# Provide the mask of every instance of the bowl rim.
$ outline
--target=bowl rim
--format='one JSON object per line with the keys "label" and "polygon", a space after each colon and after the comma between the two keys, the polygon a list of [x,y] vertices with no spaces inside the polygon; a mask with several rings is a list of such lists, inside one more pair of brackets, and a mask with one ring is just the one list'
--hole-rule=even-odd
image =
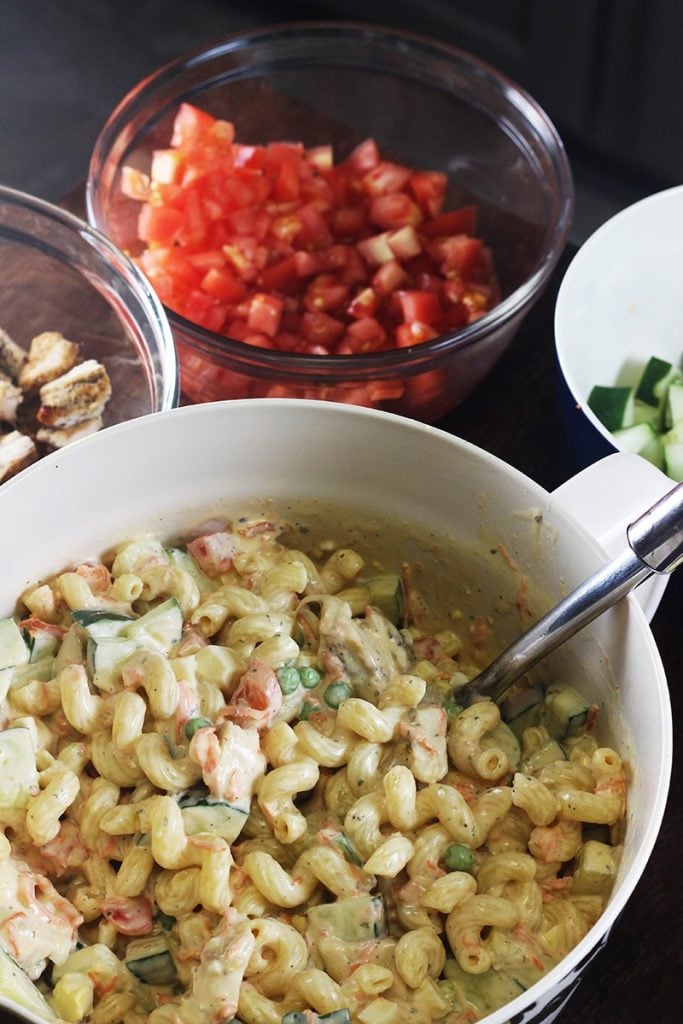
{"label": "bowl rim", "polygon": [[588,395],[583,393],[578,384],[569,355],[571,340],[568,336],[566,311],[577,301],[572,296],[576,279],[582,277],[584,262],[610,235],[631,219],[639,217],[651,207],[665,203],[672,199],[683,201],[683,185],[676,185],[650,194],[624,207],[601,224],[577,250],[567,268],[560,283],[555,303],[553,323],[554,327],[554,344],[557,361],[563,379],[576,404],[577,409],[613,449],[624,450],[612,433],[602,423],[588,405]]}
{"label": "bowl rim", "polygon": [[[0,510],[4,495],[22,489],[24,481],[37,476],[53,477],[54,469],[88,458],[91,450],[125,448],[144,451],[143,437],[149,432],[158,437],[166,430],[170,419],[189,436],[194,422],[197,436],[224,436],[219,432],[207,430],[208,423],[221,419],[221,412],[239,417],[241,407],[266,413],[269,408],[281,409],[285,417],[288,412],[314,416],[382,422],[395,431],[441,440],[456,450],[472,453],[493,472],[504,472],[539,495],[552,498],[552,494],[524,473],[487,450],[442,429],[382,410],[315,400],[259,399],[232,400],[191,405],[117,424],[57,453],[53,453],[11,479],[0,492]],[[673,750],[671,706],[665,672],[656,642],[642,609],[632,593],[619,603],[627,616],[626,627],[643,640],[657,680],[651,691],[661,725],[662,747],[656,754],[656,783],[648,809],[649,820],[640,847],[635,851],[627,874],[619,882],[618,898],[610,900],[595,924],[567,956],[534,984],[531,1001],[528,990],[486,1017],[486,1024],[502,1024],[523,1011],[533,1012],[561,981],[577,976],[599,950],[642,876],[659,833],[669,791]],[[601,561],[605,554],[597,540],[588,534],[578,519],[563,510],[562,503],[556,500],[554,508],[559,517],[574,529]],[[0,998],[0,1006],[17,1009]],[[37,1021],[41,1019],[26,1013],[26,1019]]]}
{"label": "bowl rim", "polygon": [[[166,310],[147,279],[131,258],[100,230],[75,214],[44,199],[4,185],[0,185],[0,207],[13,207],[31,212],[47,225],[59,225],[91,247],[118,277],[138,301],[154,333],[158,347],[159,373],[155,375],[150,365],[146,367],[148,375],[152,373],[154,405],[150,412],[168,411],[176,407],[180,399],[180,369],[173,335]],[[130,338],[130,331],[110,299],[106,289],[98,287],[93,278],[77,265],[76,271],[95,288],[112,309]],[[146,341],[138,336],[135,346],[144,345],[145,363],[150,364],[153,356]],[[5,226],[0,219],[0,234]],[[30,239],[29,232],[24,232],[23,237]]]}
{"label": "bowl rim", "polygon": [[197,66],[224,53],[289,35],[320,37],[333,34],[362,35],[395,42],[423,53],[432,53],[466,68],[524,118],[543,147],[555,174],[554,202],[556,214],[544,253],[538,259],[530,276],[482,317],[450,334],[400,349],[345,355],[318,355],[262,349],[203,328],[165,306],[171,325],[182,333],[182,340],[225,366],[244,370],[254,376],[269,376],[274,373],[284,380],[306,379],[332,383],[372,379],[380,372],[389,379],[429,368],[448,354],[459,352],[491,336],[523,313],[527,305],[541,293],[562,253],[567,239],[574,210],[574,189],[572,173],[564,145],[556,127],[540,104],[522,86],[487,62],[458,47],[415,32],[349,20],[303,20],[299,22],[280,22],[254,29],[238,31],[200,45],[156,69],[130,90],[113,110],[96,139],[89,164],[86,186],[86,208],[88,221],[105,231],[106,219],[98,186],[109,151],[128,123],[128,114],[140,110],[147,98],[177,73]]}

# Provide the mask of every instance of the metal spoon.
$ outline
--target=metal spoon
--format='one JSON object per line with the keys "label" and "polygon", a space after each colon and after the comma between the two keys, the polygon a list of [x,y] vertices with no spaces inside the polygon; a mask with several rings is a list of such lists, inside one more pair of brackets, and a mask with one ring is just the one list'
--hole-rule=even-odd
{"label": "metal spoon", "polygon": [[470,703],[480,697],[489,697],[497,703],[517,679],[527,672],[539,661],[654,573],[671,573],[683,560],[683,482],[675,487],[627,527],[626,534],[629,547],[592,575],[521,636],[478,675],[456,691],[455,698],[459,703]]}

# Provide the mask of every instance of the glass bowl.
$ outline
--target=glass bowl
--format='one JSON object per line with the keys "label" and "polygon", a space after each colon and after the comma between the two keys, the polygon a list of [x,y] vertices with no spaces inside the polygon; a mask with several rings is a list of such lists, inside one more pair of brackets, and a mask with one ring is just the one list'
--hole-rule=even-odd
{"label": "glass bowl", "polygon": [[484,63],[455,48],[411,34],[353,23],[316,22],[276,26],[226,38],[174,61],[142,81],[113,112],[96,141],[89,169],[86,200],[89,220],[135,258],[143,248],[136,234],[139,204],[121,193],[121,173],[125,164],[148,172],[153,150],[169,146],[173,118],[183,100],[235,123],[237,141],[254,144],[279,140],[302,141],[307,148],[332,143],[337,163],[365,138],[374,138],[384,159],[446,173],[449,183],[445,209],[475,203],[478,210],[478,233],[492,249],[502,300],[478,321],[433,340],[407,347],[353,355],[314,355],[263,349],[208,331],[167,309],[179,353],[183,393],[194,402],[239,397],[307,397],[373,406],[428,421],[436,420],[463,400],[493,367],[541,292],[563,248],[573,211],[573,183],[564,148],[555,128],[538,104],[515,84]]}
{"label": "glass bowl", "polygon": [[[137,266],[103,235],[78,218],[60,208],[16,190],[0,187],[0,326],[21,349],[28,350],[33,337],[44,332],[58,332],[79,346],[78,361],[94,359],[104,364],[111,382],[111,396],[102,415],[103,427],[176,406],[179,400],[179,371],[172,333],[162,304]],[[31,400],[24,396],[18,410],[18,419]]]}

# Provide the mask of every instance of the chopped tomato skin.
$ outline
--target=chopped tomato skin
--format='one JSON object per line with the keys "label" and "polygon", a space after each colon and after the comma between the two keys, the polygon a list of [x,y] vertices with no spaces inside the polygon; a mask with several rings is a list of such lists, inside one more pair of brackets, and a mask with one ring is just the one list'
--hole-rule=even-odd
{"label": "chopped tomato skin", "polygon": [[[474,322],[499,301],[492,253],[475,234],[477,212],[473,204],[445,210],[448,179],[442,172],[416,169],[383,158],[372,138],[364,141],[338,164],[331,145],[323,144],[306,149],[300,142],[276,141],[254,146],[235,141],[234,126],[184,102],[178,109],[169,145],[154,152],[149,176],[125,167],[121,185],[126,195],[140,203],[137,234],[146,247],[137,260],[165,304],[194,323],[252,346],[313,354],[355,354],[419,344]],[[386,392],[389,397],[403,386],[391,385]],[[360,401],[356,388],[350,400]]]}

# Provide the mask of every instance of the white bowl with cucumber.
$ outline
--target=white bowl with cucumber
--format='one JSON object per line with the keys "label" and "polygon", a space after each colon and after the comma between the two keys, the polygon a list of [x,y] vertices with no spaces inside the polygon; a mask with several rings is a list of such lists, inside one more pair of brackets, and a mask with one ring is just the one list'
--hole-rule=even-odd
{"label": "white bowl with cucumber", "polygon": [[591,434],[613,448],[640,454],[677,481],[683,480],[683,327],[683,292],[679,270],[683,262],[683,185],[656,193],[628,207],[601,226],[578,251],[566,273],[559,290],[555,313],[556,352],[561,372],[576,407],[570,413],[570,431],[591,443]]}

